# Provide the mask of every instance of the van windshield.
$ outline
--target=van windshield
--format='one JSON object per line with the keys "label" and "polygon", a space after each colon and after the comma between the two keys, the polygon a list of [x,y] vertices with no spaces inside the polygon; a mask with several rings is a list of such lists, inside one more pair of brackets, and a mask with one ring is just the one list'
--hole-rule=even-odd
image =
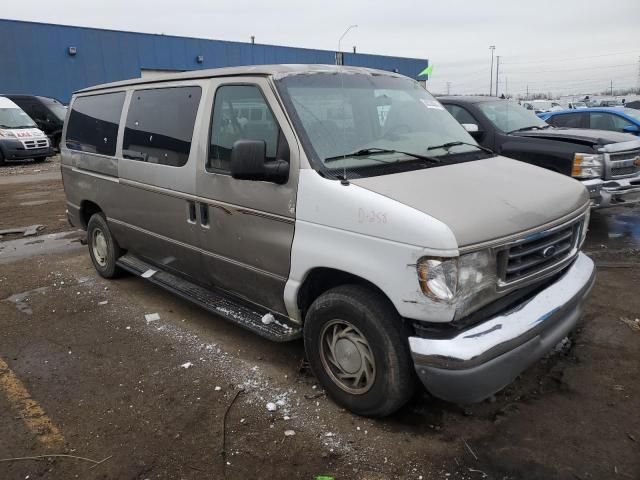
{"label": "van windshield", "polygon": [[58,120],[64,121],[67,113],[67,108],[63,104],[56,100],[51,98],[40,97],[41,102],[53,113]]}
{"label": "van windshield", "polygon": [[338,73],[322,73],[291,75],[275,80],[279,92],[295,124],[308,157],[314,167],[328,177],[338,178],[344,175],[348,178],[379,175],[401,171],[485,158],[491,155],[482,151],[462,126],[418,83],[407,78],[389,75],[346,72]]}
{"label": "van windshield", "polygon": [[37,127],[33,120],[20,108],[10,107],[12,108],[0,108],[0,128],[35,128]]}

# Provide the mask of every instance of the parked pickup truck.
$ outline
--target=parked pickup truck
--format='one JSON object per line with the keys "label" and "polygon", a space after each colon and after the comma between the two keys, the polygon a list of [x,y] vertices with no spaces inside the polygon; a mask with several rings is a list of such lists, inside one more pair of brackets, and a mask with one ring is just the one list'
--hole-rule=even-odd
{"label": "parked pickup truck", "polygon": [[77,91],[71,101],[61,143],[62,171],[70,223],[87,230],[88,252],[98,274],[110,279],[123,270],[151,281],[252,332],[277,342],[304,338],[305,351],[313,371],[330,396],[340,404],[361,415],[379,416],[391,414],[410,399],[418,378],[433,395],[457,403],[477,402],[500,390],[565,337],[575,325],[594,280],[594,263],[581,252],[590,213],[588,193],[579,183],[556,173],[500,156],[477,145],[463,127],[416,81],[388,71],[326,65],[262,65],[198,71],[118,82]]}
{"label": "parked pickup truck", "polygon": [[640,201],[640,140],[633,135],[603,130],[592,130],[572,128],[556,128],[544,122],[533,113],[512,101],[480,96],[449,96],[438,98],[442,104],[471,134],[480,144],[502,155],[549,169],[578,179],[588,188],[593,208],[604,207]]}

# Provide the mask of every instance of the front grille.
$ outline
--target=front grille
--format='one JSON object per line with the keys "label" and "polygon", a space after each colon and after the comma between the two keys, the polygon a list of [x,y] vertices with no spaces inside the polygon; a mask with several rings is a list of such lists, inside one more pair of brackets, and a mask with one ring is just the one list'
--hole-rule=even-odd
{"label": "front grille", "polygon": [[610,154],[610,178],[618,178],[635,175],[640,173],[640,149],[636,150]]}
{"label": "front grille", "polygon": [[26,150],[27,149],[44,148],[48,146],[48,140],[46,139],[38,139],[36,140],[23,140],[22,142]]}
{"label": "front grille", "polygon": [[552,269],[554,265],[560,264],[575,253],[580,234],[583,218],[565,225],[531,235],[519,241],[498,252],[498,273],[502,284],[510,284],[526,278],[530,278],[540,272]]}

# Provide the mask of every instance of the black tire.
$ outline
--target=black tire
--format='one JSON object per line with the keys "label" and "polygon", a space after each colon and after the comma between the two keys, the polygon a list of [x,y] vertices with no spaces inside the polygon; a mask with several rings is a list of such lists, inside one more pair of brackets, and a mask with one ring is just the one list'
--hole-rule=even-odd
{"label": "black tire", "polygon": [[[122,274],[122,270],[116,265],[116,261],[123,253],[114,237],[111,233],[103,213],[96,213],[91,216],[87,226],[87,243],[92,262],[95,268],[100,275],[105,278],[116,278]],[[98,238],[102,236],[104,243]]]}
{"label": "black tire", "polygon": [[37,163],[41,163],[45,161],[46,161],[47,157],[36,157],[35,159],[34,157],[34,162]]}
{"label": "black tire", "polygon": [[5,158],[3,153],[0,149],[0,166],[4,166],[5,164]]}
{"label": "black tire", "polygon": [[[401,319],[391,304],[379,293],[360,285],[344,285],[330,290],[315,300],[307,313],[304,326],[304,340],[307,357],[314,374],[335,402],[359,415],[374,417],[386,416],[401,408],[412,396],[415,386],[415,375],[408,345],[408,336]],[[363,379],[364,383],[356,384],[357,388],[347,385],[339,379],[337,375],[353,374],[330,360],[335,348],[330,347],[332,338],[334,347],[339,343],[334,340],[345,332],[355,335],[356,339],[363,336],[366,346],[360,340],[342,345],[350,345],[342,356],[335,354],[351,367],[351,372],[365,364],[367,356],[362,356],[362,350],[372,353],[373,363],[368,363],[375,373],[372,380]],[[344,327],[343,323],[351,324],[352,329]],[[336,335],[336,329],[342,329],[340,334]],[[346,388],[355,390],[350,393]]]}

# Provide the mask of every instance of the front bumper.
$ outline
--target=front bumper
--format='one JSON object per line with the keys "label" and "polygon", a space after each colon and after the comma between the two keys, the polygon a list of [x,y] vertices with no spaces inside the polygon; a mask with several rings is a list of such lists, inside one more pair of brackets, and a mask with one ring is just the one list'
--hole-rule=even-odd
{"label": "front bumper", "polygon": [[626,204],[640,203],[640,174],[636,176],[614,180],[606,180],[598,179],[586,180],[582,182],[588,190],[590,195],[592,208],[602,208]]}
{"label": "front bumper", "polygon": [[41,157],[46,157],[55,155],[55,153],[49,142],[47,142],[48,146],[41,148],[25,148],[21,141],[14,139],[3,139],[0,143],[0,149],[3,155],[6,160],[14,160]]}
{"label": "front bumper", "polygon": [[592,287],[595,279],[595,264],[585,255],[580,252],[574,263],[558,280],[523,303],[508,311],[461,332],[451,338],[433,338],[409,337],[409,343],[417,374],[429,392],[435,396],[451,402],[463,404],[479,402],[507,386],[524,370],[544,355],[565,337],[575,325],[582,312],[582,306]]}

